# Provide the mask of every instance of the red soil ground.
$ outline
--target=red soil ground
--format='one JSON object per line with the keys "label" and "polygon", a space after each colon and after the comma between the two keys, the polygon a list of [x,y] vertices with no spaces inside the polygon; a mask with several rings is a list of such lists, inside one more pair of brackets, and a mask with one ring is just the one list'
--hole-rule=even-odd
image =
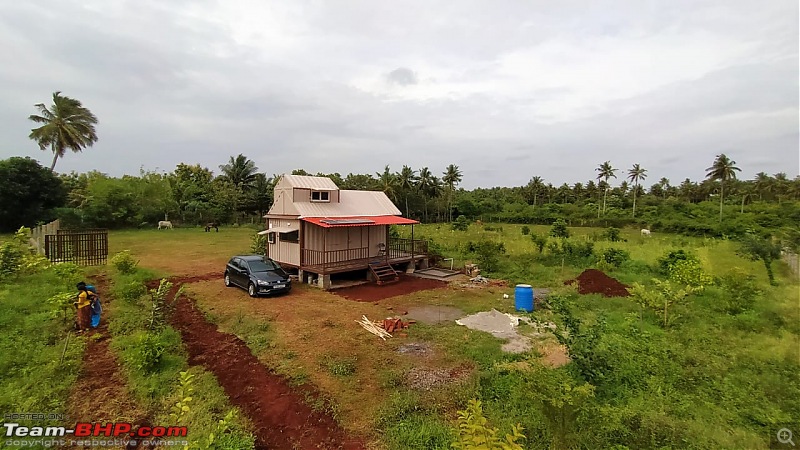
{"label": "red soil ground", "polygon": [[387,284],[379,285],[371,283],[357,286],[333,290],[333,293],[347,299],[362,302],[373,302],[396,296],[408,294],[420,291],[441,288],[448,284],[443,281],[426,279],[400,274],[400,281]]}
{"label": "red soil ground", "polygon": [[631,295],[627,290],[627,286],[623,284],[599,270],[595,269],[587,269],[579,275],[576,279],[566,281],[565,284],[571,284],[577,281],[578,285],[578,292],[581,294],[588,294],[599,293],[606,297],[625,297]]}
{"label": "red soil ground", "polygon": [[[233,404],[241,409],[255,426],[256,449],[279,448],[325,448],[364,449],[364,443],[346,434],[330,415],[313,410],[305,401],[306,397],[316,395],[311,388],[292,386],[282,377],[270,371],[258,361],[243,341],[232,335],[220,332],[214,324],[207,322],[203,314],[191,299],[180,297],[171,323],[180,333],[189,355],[189,364],[201,365],[215,375]],[[175,285],[171,294],[173,296],[181,282],[196,281],[215,278],[222,275],[210,274],[206,276],[170,279]]]}

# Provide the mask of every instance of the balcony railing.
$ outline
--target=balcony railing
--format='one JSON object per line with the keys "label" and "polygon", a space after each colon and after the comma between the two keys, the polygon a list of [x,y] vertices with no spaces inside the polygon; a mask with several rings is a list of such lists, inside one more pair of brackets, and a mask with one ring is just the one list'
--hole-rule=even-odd
{"label": "balcony railing", "polygon": [[374,248],[370,257],[370,247],[362,247],[350,249],[322,251],[323,250],[302,249],[302,255],[301,266],[323,271],[341,269],[348,267],[356,268],[363,265],[364,269],[372,261],[385,258],[391,261],[402,261],[427,255],[428,242],[423,240],[414,240],[402,238],[390,238],[384,254],[375,256]]}
{"label": "balcony railing", "polygon": [[389,259],[405,258],[410,257],[413,255],[426,255],[428,251],[428,242],[424,240],[415,240],[403,238],[390,238],[387,250]]}

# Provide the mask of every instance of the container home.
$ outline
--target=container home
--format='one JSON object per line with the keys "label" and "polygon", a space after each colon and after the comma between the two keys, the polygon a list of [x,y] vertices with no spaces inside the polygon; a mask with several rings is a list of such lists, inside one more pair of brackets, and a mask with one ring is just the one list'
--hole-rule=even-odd
{"label": "container home", "polygon": [[[368,278],[379,283],[397,280],[396,269],[401,268],[412,271],[417,267],[428,267],[427,241],[413,239],[413,226],[419,222],[401,216],[400,212],[384,192],[351,190],[340,190],[330,178],[284,174],[274,187],[274,203],[265,217],[267,229],[259,234],[267,235],[267,255],[285,267],[296,269],[301,282],[314,282],[324,289],[332,288],[331,276],[337,274],[364,272]],[[389,232],[390,225],[406,225],[411,227],[411,239],[392,238]]]}

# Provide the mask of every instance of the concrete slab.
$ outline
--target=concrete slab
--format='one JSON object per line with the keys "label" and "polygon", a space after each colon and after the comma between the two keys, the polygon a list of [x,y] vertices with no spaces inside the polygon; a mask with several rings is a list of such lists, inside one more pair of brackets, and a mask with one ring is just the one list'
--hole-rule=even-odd
{"label": "concrete slab", "polygon": [[425,306],[408,307],[408,314],[402,317],[405,318],[413,319],[426,324],[433,324],[455,320],[464,315],[463,311],[455,307],[427,305]]}

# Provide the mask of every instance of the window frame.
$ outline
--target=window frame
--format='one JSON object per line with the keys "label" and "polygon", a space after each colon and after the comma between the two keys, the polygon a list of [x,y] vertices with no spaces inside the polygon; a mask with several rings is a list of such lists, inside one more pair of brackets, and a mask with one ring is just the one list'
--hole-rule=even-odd
{"label": "window frame", "polygon": [[268,244],[275,244],[277,239],[276,236],[277,233],[275,232],[270,232],[268,233],[267,234],[267,240]]}
{"label": "window frame", "polygon": [[[278,233],[280,234],[279,238],[281,242],[294,243],[299,243],[299,230],[292,230],[294,231]],[[288,235],[294,235],[297,237],[295,238],[286,238],[283,236],[287,236]]]}
{"label": "window frame", "polygon": [[[312,190],[311,193],[310,201],[313,202],[324,202],[329,203],[330,201],[330,191]],[[317,196],[316,200],[315,197],[315,193]]]}

